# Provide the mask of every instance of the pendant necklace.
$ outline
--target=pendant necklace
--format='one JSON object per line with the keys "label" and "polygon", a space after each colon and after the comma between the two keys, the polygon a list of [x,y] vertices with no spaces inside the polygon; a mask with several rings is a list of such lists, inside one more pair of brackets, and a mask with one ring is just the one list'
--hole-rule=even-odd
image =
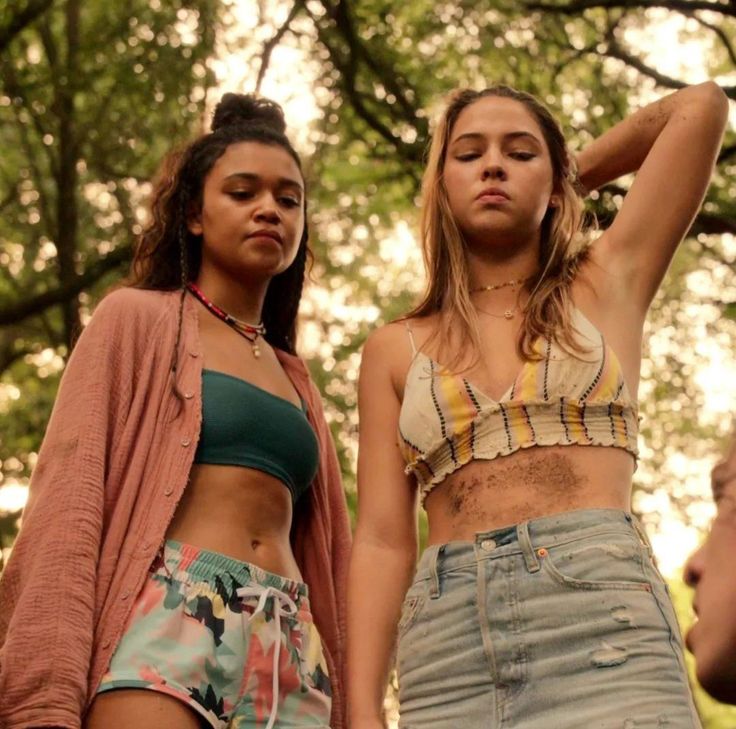
{"label": "pendant necklace", "polygon": [[214,315],[233,329],[250,343],[254,357],[259,360],[261,352],[258,342],[258,338],[265,335],[266,329],[262,322],[256,325],[242,321],[224,311],[210,300],[195,283],[191,282],[187,284],[187,288],[192,295],[198,300]]}
{"label": "pendant necklace", "polygon": [[[469,290],[470,294],[487,291],[491,291],[522,284],[529,280],[530,276],[526,278],[512,280],[499,284],[491,284]],[[508,320],[512,319],[518,310],[518,301],[513,308],[507,309],[501,314],[494,314],[484,310],[484,313],[495,318],[504,318]]]}

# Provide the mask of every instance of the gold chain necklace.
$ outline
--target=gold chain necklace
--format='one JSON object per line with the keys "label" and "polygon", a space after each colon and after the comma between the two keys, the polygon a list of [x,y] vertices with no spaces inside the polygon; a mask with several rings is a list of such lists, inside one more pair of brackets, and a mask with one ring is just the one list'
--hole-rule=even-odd
{"label": "gold chain necklace", "polygon": [[[469,293],[476,293],[484,291],[491,291],[522,284],[529,280],[532,277],[527,277],[525,278],[512,280],[499,284],[492,284],[472,289],[470,289]],[[483,310],[484,313],[495,318],[501,318],[509,320],[514,317],[518,310],[518,299],[513,308],[507,309],[501,314],[496,314]]]}
{"label": "gold chain necklace", "polygon": [[491,284],[469,290],[469,293],[477,293],[483,291],[491,291],[500,289],[511,286],[522,284],[529,280],[532,277],[527,277],[525,278],[512,280],[499,284]]}

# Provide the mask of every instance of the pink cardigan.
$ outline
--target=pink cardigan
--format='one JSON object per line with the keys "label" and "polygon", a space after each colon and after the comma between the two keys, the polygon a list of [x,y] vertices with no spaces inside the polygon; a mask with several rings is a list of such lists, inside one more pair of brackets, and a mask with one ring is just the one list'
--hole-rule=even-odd
{"label": "pink cardigan", "polygon": [[[34,473],[19,535],[0,583],[0,728],[54,727],[77,729],[107,667],[135,599],[186,486],[200,430],[202,360],[195,300],[185,297],[177,379],[183,402],[174,395],[171,375],[180,293],[123,288],[105,297],[80,338],[67,365]],[[345,728],[344,671],[345,647],[345,593],[350,531],[336,454],[317,391],[301,359],[277,350],[282,365],[308,407],[310,421],[320,442],[320,465],[314,483],[295,511],[292,539],[295,556],[308,586],[316,623],[325,644],[333,690],[332,729]]]}

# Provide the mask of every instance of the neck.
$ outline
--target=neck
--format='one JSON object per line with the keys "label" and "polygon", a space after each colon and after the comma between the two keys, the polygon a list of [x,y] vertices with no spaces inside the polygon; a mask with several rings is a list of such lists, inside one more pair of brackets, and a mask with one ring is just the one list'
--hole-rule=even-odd
{"label": "neck", "polygon": [[207,270],[203,267],[195,282],[207,298],[230,315],[242,321],[252,324],[261,323],[264,300],[270,279],[254,282],[233,279]]}
{"label": "neck", "polygon": [[468,251],[469,289],[474,289],[490,285],[499,285],[511,281],[516,281],[529,278],[538,271],[538,250],[529,248],[504,256],[499,255],[496,251],[482,251],[472,250]]}

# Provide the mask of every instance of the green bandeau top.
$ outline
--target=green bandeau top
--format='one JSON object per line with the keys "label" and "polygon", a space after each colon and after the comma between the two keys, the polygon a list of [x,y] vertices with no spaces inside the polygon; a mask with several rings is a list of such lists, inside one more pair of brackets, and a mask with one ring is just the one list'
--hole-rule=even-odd
{"label": "green bandeau top", "polygon": [[219,371],[204,369],[202,379],[202,427],[194,462],[201,464],[234,465],[257,469],[282,481],[290,491],[294,502],[308,489],[316,474],[319,456],[318,443],[314,432],[307,419],[303,404],[301,409],[288,401],[244,380]]}

